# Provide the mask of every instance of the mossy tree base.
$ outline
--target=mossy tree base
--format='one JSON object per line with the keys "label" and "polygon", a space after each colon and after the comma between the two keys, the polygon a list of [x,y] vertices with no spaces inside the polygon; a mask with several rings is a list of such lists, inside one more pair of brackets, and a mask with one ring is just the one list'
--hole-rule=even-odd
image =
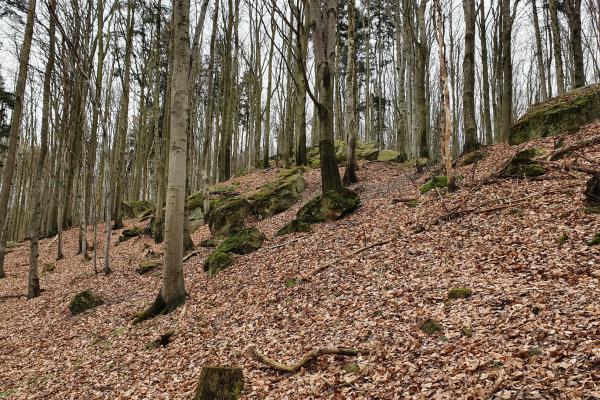
{"label": "mossy tree base", "polygon": [[237,367],[205,366],[202,370],[197,386],[196,393],[194,399],[197,400],[236,400],[240,399],[244,388],[244,381],[242,369]]}

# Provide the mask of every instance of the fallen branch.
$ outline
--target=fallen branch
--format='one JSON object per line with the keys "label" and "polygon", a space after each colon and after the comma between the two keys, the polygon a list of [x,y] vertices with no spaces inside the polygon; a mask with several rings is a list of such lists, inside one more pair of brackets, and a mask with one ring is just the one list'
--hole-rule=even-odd
{"label": "fallen branch", "polygon": [[188,254],[183,258],[183,262],[185,262],[189,259],[195,255],[196,255],[200,252],[197,250],[195,250]]}
{"label": "fallen branch", "polygon": [[302,238],[297,238],[292,240],[291,240],[278,245],[273,246],[268,248],[270,250],[271,250],[283,247],[298,241]]}
{"label": "fallen branch", "polygon": [[600,143],[600,135],[593,137],[563,147],[555,151],[549,156],[548,155],[547,161],[554,161],[573,151],[578,150],[585,147],[593,146]]}
{"label": "fallen branch", "polygon": [[293,364],[284,364],[274,360],[262,354],[261,354],[252,347],[248,349],[249,355],[254,359],[280,372],[292,373],[297,372],[308,363],[321,356],[326,355],[334,355],[355,356],[367,353],[367,350],[362,350],[342,347],[334,346],[328,346],[326,347],[321,347],[313,349],[304,355],[300,360]]}
{"label": "fallen branch", "polygon": [[[304,281],[310,280],[310,277],[315,275],[321,272],[335,264],[340,261],[338,259],[334,259],[318,267],[307,274],[303,275],[300,279]],[[347,256],[354,256],[372,248],[380,246],[391,243],[393,241],[391,240],[387,240],[376,242],[353,251]]]}

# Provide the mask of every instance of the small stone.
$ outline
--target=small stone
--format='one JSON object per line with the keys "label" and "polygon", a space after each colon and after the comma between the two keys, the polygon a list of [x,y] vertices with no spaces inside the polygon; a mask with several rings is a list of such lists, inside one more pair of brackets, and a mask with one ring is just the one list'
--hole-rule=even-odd
{"label": "small stone", "polygon": [[86,290],[81,292],[74,296],[70,303],[68,307],[72,314],[72,315],[76,315],[104,304],[103,300],[97,297],[89,290]]}

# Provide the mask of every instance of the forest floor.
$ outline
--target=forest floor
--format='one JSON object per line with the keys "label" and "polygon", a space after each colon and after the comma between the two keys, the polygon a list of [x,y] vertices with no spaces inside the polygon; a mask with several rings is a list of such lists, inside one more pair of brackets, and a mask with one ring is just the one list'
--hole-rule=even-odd
{"label": "forest floor", "polygon": [[[254,222],[269,238],[260,250],[237,258],[232,266],[209,279],[201,268],[210,249],[203,249],[184,263],[186,289],[190,296],[184,309],[133,326],[132,314],[145,308],[155,298],[161,282],[161,270],[140,277],[134,270],[150,252],[161,253],[163,247],[144,237],[116,245],[119,232],[113,233],[111,252],[112,275],[93,274],[92,265],[76,255],[77,229],[64,232],[66,259],[54,262],[56,240],[42,240],[40,263],[56,263],[56,271],[42,274],[43,294],[34,300],[6,297],[27,293],[28,243],[21,243],[7,256],[7,278],[0,281],[0,397],[15,399],[191,399],[203,365],[241,365],[245,379],[244,399],[600,399],[600,247],[587,244],[600,229],[600,214],[586,213],[583,192],[588,175],[564,168],[554,168],[542,179],[490,179],[521,146],[496,145],[485,150],[487,157],[475,164],[459,168],[460,190],[450,195],[436,190],[420,196],[418,188],[432,174],[381,162],[361,163],[358,183],[352,187],[361,195],[362,207],[339,221],[314,225],[314,232],[274,237],[275,231],[291,220],[302,203],[320,192],[319,170],[307,171],[308,189],[295,207],[270,219]],[[323,356],[294,374],[278,373],[247,355],[250,347],[279,361],[292,363],[313,348],[326,345],[337,345],[369,350],[357,357]],[[89,287],[107,303],[79,316],[71,316],[67,306],[74,294]],[[274,169],[236,178],[244,191],[270,179],[278,172]],[[600,145],[579,151],[579,165],[600,160]],[[600,122],[565,138],[569,142],[600,133]],[[448,300],[448,291],[461,286],[473,290],[469,299]],[[419,326],[429,318],[440,322],[442,331],[427,335]],[[175,330],[167,347],[151,345],[169,329]],[[525,143],[553,150],[554,137]],[[193,236],[196,243],[209,237],[208,228],[202,227]],[[299,279],[327,262],[329,266],[305,281]],[[564,167],[575,161],[572,155],[557,162]],[[384,241],[391,241],[357,253],[357,249]],[[128,227],[142,223],[127,220]],[[400,201],[418,197],[418,202]]]}

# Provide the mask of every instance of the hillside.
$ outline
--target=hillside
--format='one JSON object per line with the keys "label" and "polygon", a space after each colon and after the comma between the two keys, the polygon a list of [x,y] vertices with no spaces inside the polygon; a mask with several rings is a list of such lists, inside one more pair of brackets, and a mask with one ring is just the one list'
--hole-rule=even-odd
{"label": "hillside", "polygon": [[[209,279],[201,266],[211,249],[202,248],[183,265],[189,298],[184,309],[134,326],[131,317],[153,300],[160,286],[160,270],[140,277],[134,270],[151,252],[160,254],[163,248],[145,236],[117,244],[120,231],[114,231],[111,251],[112,275],[93,274],[92,265],[76,255],[77,229],[65,233],[65,260],[53,261],[55,240],[41,240],[40,266],[52,262],[56,270],[44,273],[40,283],[45,293],[31,301],[19,296],[27,292],[28,242],[15,246],[7,257],[7,278],[0,281],[0,399],[192,398],[202,365],[241,365],[246,382],[244,399],[361,399],[432,398],[441,399],[600,398],[600,297],[600,247],[588,244],[600,230],[600,214],[587,212],[583,194],[588,176],[569,167],[574,163],[598,169],[600,145],[586,148],[545,166],[548,174],[533,179],[508,179],[495,176],[516,152],[532,145],[551,153],[555,136],[515,146],[498,145],[484,149],[485,159],[458,168],[460,190],[450,194],[437,190],[421,195],[418,188],[432,176],[432,169],[418,174],[413,168],[385,162],[361,162],[356,189],[363,203],[355,212],[338,221],[314,225],[314,232],[274,237],[275,232],[292,219],[301,205],[320,192],[319,170],[305,172],[308,187],[297,204],[288,211],[261,221],[250,221],[269,237],[258,252],[237,257],[233,265]],[[356,357],[324,356],[293,374],[278,373],[248,356],[251,347],[281,362],[294,362],[312,348],[330,344],[369,350]],[[106,304],[80,315],[71,317],[67,305],[76,292],[90,288],[104,300]],[[272,169],[234,178],[246,192],[272,179],[279,171]],[[600,133],[600,122],[564,138],[568,144]],[[452,288],[469,288],[472,294],[467,299],[447,299]],[[429,319],[439,322],[440,331],[428,334],[419,327]],[[205,225],[192,235],[196,244],[210,236]],[[171,328],[174,332],[166,346],[152,344]],[[145,224],[131,219],[126,227]]]}

